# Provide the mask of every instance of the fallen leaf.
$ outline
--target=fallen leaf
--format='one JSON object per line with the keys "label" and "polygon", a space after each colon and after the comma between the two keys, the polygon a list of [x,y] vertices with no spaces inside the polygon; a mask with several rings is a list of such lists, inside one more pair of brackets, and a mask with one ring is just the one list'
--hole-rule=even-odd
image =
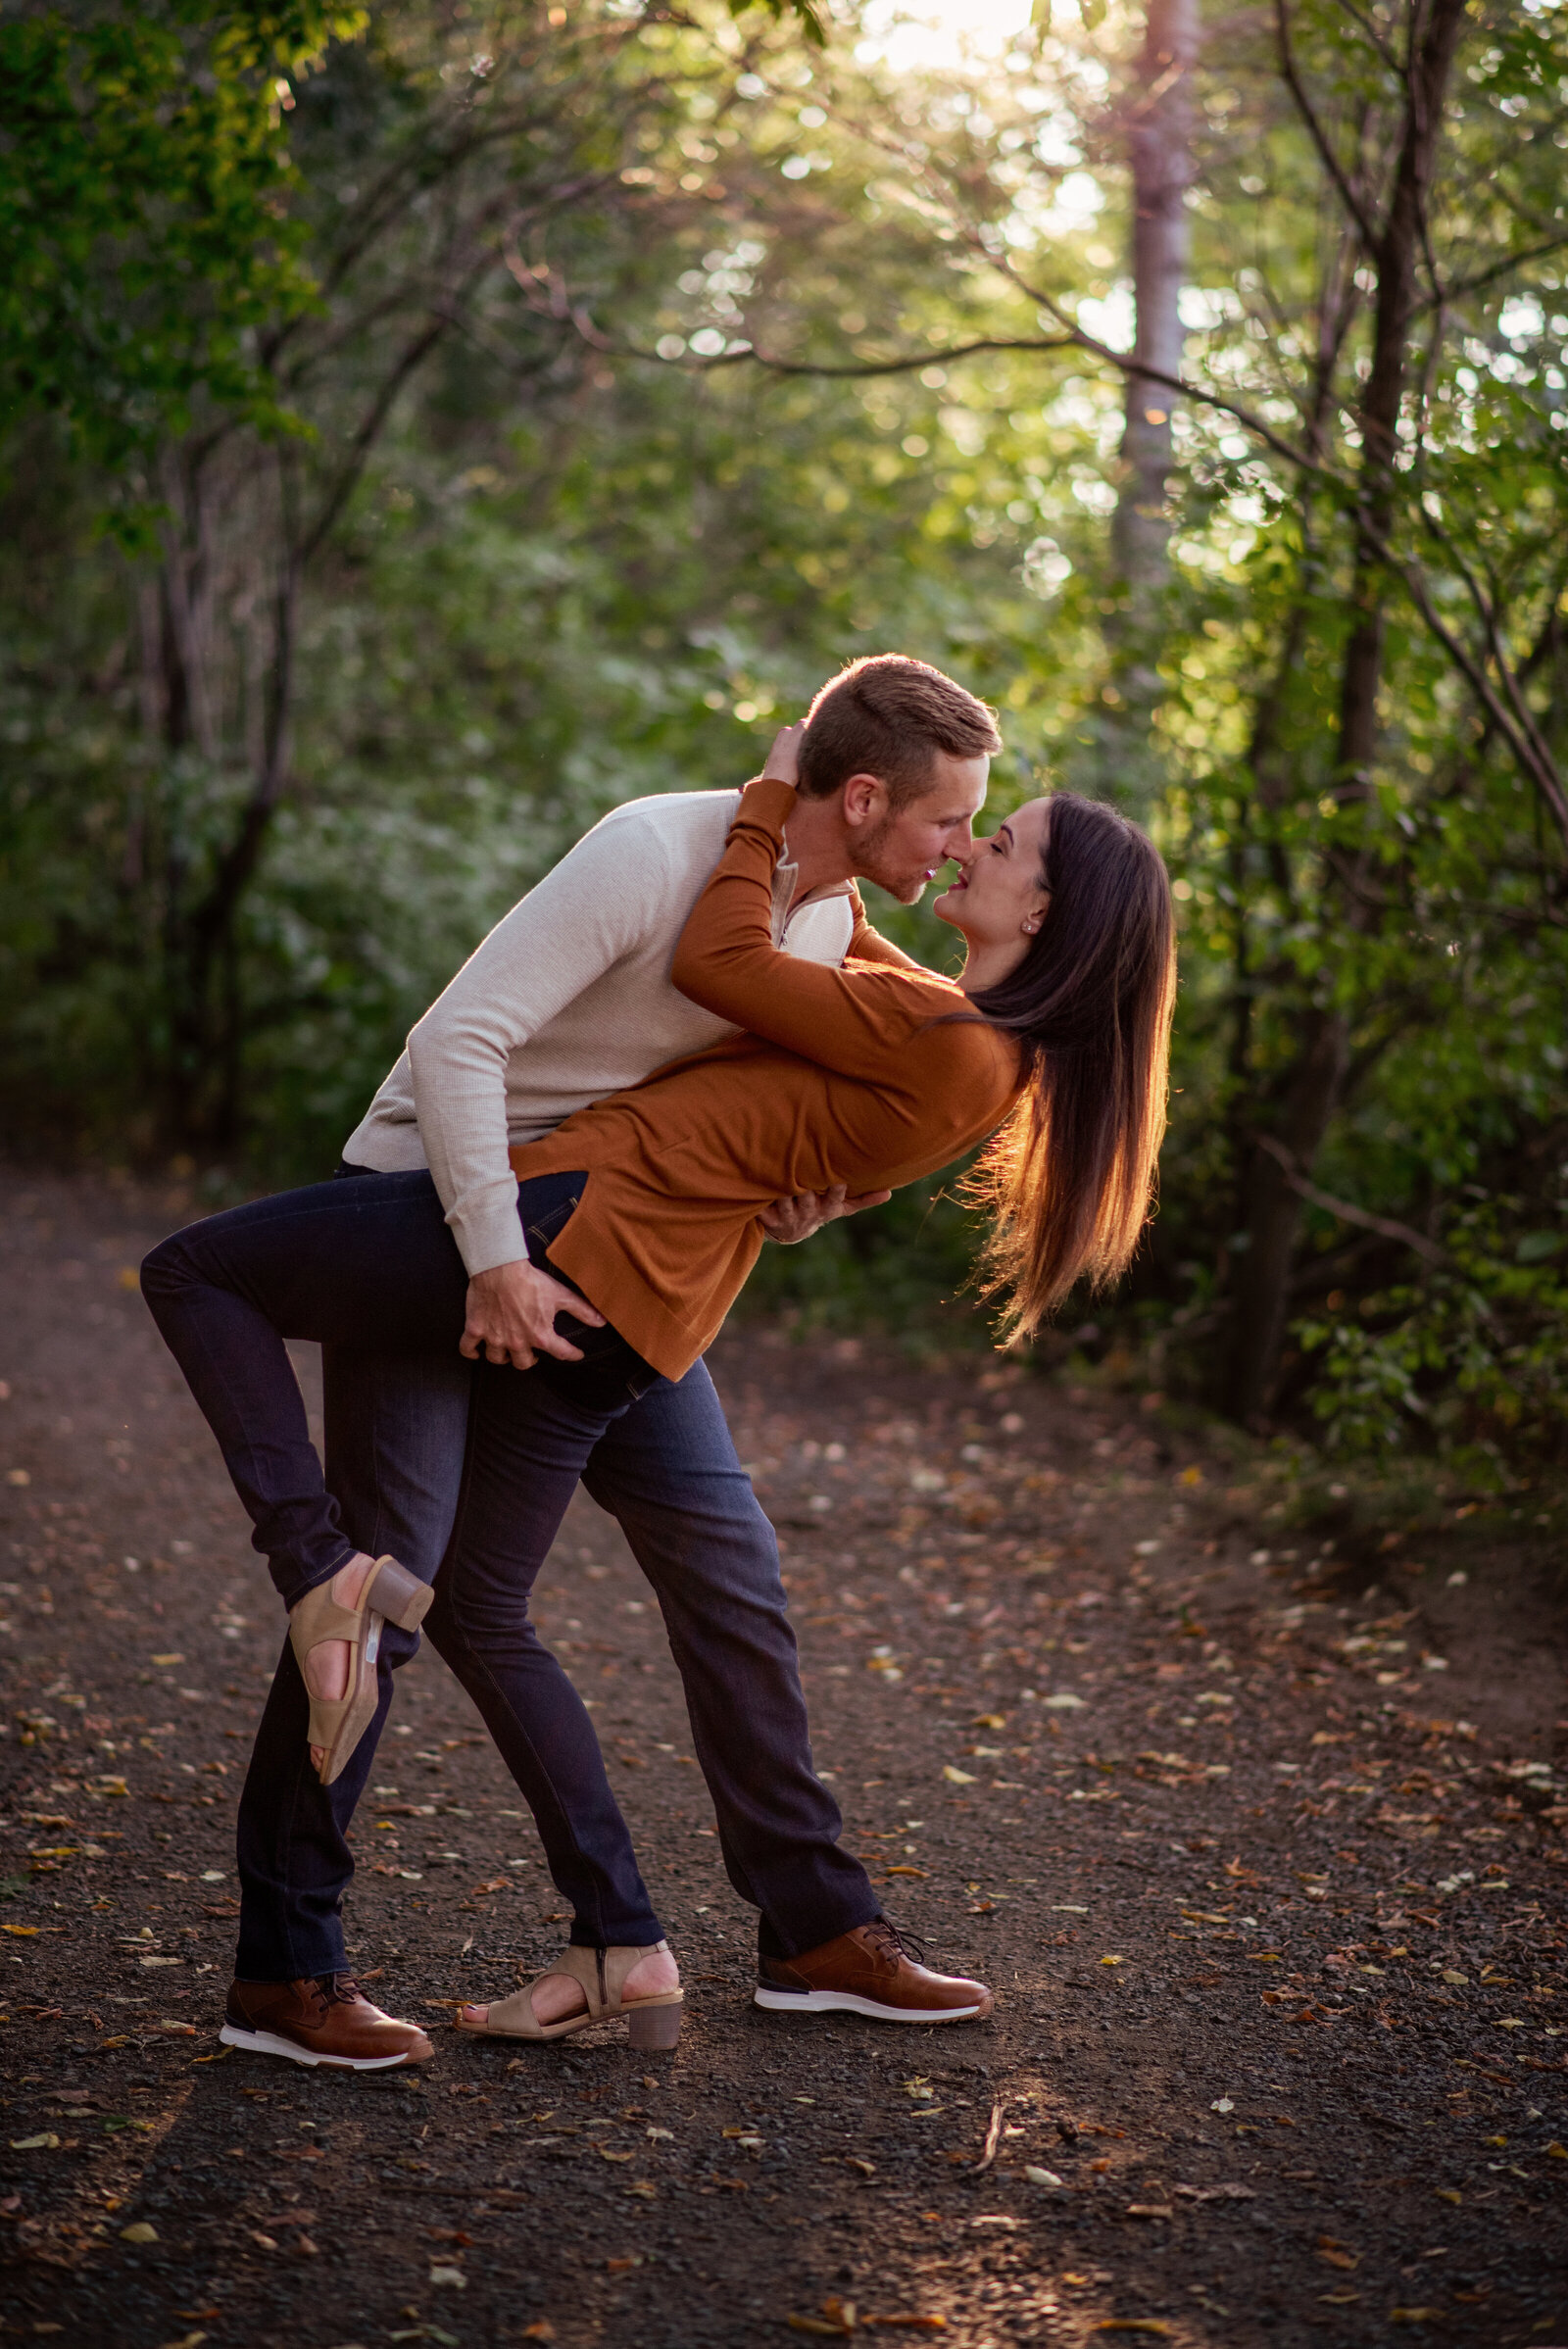
{"label": "fallen leaf", "polygon": [[180,1664],[186,1659],[180,1651],[154,1655],[149,1659],[155,1667],[168,1668]]}
{"label": "fallen leaf", "polygon": [[432,2265],[429,2271],[430,2285],[466,2289],[467,2280],[466,2274],[462,2269],[451,2265]]}
{"label": "fallen leaf", "polygon": [[1460,2191],[1450,2188],[1436,2188],[1437,2197],[1454,2206],[1461,2206],[1463,2198]]}
{"label": "fallen leaf", "polygon": [[1254,2190],[1238,2182],[1227,2181],[1213,2186],[1203,2187],[1179,2183],[1173,2190],[1177,2197],[1202,2202],[1217,2200],[1250,2200],[1256,2198]]}
{"label": "fallen leaf", "polygon": [[1547,2157],[1562,2160],[1568,2160],[1568,2148],[1558,2141],[1552,2140],[1547,2146],[1545,2150]]}
{"label": "fallen leaf", "polygon": [[12,2150],[57,2149],[61,2140],[56,2132],[46,2131],[23,2139],[10,2141]]}
{"label": "fallen leaf", "polygon": [[260,2231],[253,2231],[251,2238],[258,2246],[269,2252],[275,2251],[277,2247],[276,2239]]}
{"label": "fallen leaf", "polygon": [[34,1937],[43,1930],[35,1926],[24,1926],[7,1923],[0,1930],[17,1937]]}
{"label": "fallen leaf", "polygon": [[952,1765],[944,1765],[941,1775],[946,1782],[957,1785],[967,1786],[976,1783],[974,1774],[967,1773]]}
{"label": "fallen leaf", "polygon": [[122,2229],[120,2239],[128,2243],[145,2244],[157,2242],[160,2238],[155,2227],[149,2222],[137,2222]]}
{"label": "fallen leaf", "polygon": [[1114,1967],[1119,1966],[1125,1962],[1122,1955],[1103,1955],[1100,1962],[1102,1965]]}
{"label": "fallen leaf", "polygon": [[1044,1701],[1045,1709],[1059,1710],[1085,1709],[1086,1700],[1075,1693],[1068,1691],[1060,1691],[1048,1696]]}
{"label": "fallen leaf", "polygon": [[530,2324],[522,2329],[521,2338],[545,2341],[554,2340],[556,2336],[553,2325],[547,2320],[540,2319]]}
{"label": "fallen leaf", "polygon": [[203,2330],[195,2330],[162,2345],[162,2349],[200,2349],[200,2345],[206,2341],[209,2335]]}
{"label": "fallen leaf", "polygon": [[1023,2174],[1026,2179],[1035,2184],[1054,2188],[1062,2187],[1065,2181],[1056,2174],[1045,2168],[1031,2165],[1025,2167]]}
{"label": "fallen leaf", "polygon": [[887,2313],[866,2315],[859,2320],[861,2328],[899,2328],[926,2331],[939,2331],[947,2328],[947,2318],[939,2313]]}
{"label": "fallen leaf", "polygon": [[790,2313],[785,2320],[788,2328],[797,2332],[825,2337],[845,2337],[851,2328],[843,2324]]}
{"label": "fallen leaf", "polygon": [[1228,2097],[1222,2097],[1211,2103],[1209,2109],[1214,2112],[1222,2114],[1227,2114],[1234,2110],[1234,2102]]}
{"label": "fallen leaf", "polygon": [[594,2149],[607,2161],[614,2163],[622,2163],[631,2161],[634,2157],[633,2152],[612,2151],[603,2146],[599,2146]]}
{"label": "fallen leaf", "polygon": [[1135,2204],[1126,2207],[1126,2215],[1131,2218],[1157,2220],[1170,2220],[1174,2214],[1170,2205],[1152,2204]]}

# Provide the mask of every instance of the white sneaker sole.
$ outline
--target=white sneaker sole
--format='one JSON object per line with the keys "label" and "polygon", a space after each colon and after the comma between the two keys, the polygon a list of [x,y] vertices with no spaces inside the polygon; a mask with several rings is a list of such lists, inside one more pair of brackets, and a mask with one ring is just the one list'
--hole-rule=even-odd
{"label": "white sneaker sole", "polygon": [[946,2010],[914,2010],[888,2006],[853,1993],[823,1990],[795,1993],[759,1985],[754,1992],[754,2004],[773,2012],[799,2014],[849,2012],[886,2023],[928,2026],[979,2018],[985,2010],[976,2004]]}
{"label": "white sneaker sole", "polygon": [[276,2056],[308,2068],[320,2067],[373,2071],[401,2066],[411,2059],[402,2053],[382,2058],[360,2058],[316,2054],[280,2036],[262,2031],[248,2031],[225,2022],[219,2034],[222,2043],[249,2051]]}

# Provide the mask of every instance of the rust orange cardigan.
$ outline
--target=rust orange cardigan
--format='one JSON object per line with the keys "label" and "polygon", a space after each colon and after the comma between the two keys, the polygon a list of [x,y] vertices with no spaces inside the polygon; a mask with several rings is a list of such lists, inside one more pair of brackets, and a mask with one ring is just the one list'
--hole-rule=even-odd
{"label": "rust orange cardigan", "polygon": [[789,785],[763,779],[746,788],[724,854],[680,936],[670,976],[681,993],[748,1033],[656,1072],[640,1084],[571,1115],[552,1135],[510,1151],[518,1178],[582,1168],[589,1175],[584,1196],[550,1254],[616,1331],[662,1373],[678,1380],[714,1339],[763,1245],[759,1214],[777,1198],[846,1184],[851,1193],[903,1186],[949,1163],[1004,1121],[1020,1094],[1019,1051],[1004,1035],[974,1015],[957,984],[910,965],[852,958],[839,968],[799,961],[772,944],[772,877],[795,794]]}

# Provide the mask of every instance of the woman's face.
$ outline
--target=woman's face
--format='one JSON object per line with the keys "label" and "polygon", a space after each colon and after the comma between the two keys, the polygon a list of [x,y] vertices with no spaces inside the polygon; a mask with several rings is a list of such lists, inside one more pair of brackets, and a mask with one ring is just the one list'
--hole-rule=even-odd
{"label": "woman's face", "polygon": [[1050,800],[1041,798],[1020,807],[989,838],[976,843],[962,863],[958,880],[934,902],[933,912],[959,930],[973,948],[1012,946],[1039,929],[1049,904],[1049,892],[1042,886],[1041,875],[1049,823]]}

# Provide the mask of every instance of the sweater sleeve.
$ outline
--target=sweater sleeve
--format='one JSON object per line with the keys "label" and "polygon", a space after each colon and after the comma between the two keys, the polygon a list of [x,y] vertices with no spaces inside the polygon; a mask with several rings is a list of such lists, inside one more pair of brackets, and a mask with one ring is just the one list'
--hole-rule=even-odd
{"label": "sweater sleeve", "polygon": [[628,888],[625,818],[616,826],[598,825],[494,928],[409,1035],[408,1048],[420,1142],[447,1218],[469,1275],[527,1255],[516,1205],[516,1181],[509,1159],[507,1078],[509,1056],[636,945],[674,882],[656,823],[642,823],[636,849],[638,887]]}
{"label": "sweater sleeve", "polygon": [[958,988],[912,965],[843,968],[805,964],[774,946],[771,933],[772,875],[795,794],[790,785],[766,778],[747,786],[722,858],[690,915],[677,945],[671,976],[680,992],[715,1015],[823,1066],[863,1080],[884,1080],[890,1075],[890,1055],[903,1050],[917,1027],[966,1007]]}

